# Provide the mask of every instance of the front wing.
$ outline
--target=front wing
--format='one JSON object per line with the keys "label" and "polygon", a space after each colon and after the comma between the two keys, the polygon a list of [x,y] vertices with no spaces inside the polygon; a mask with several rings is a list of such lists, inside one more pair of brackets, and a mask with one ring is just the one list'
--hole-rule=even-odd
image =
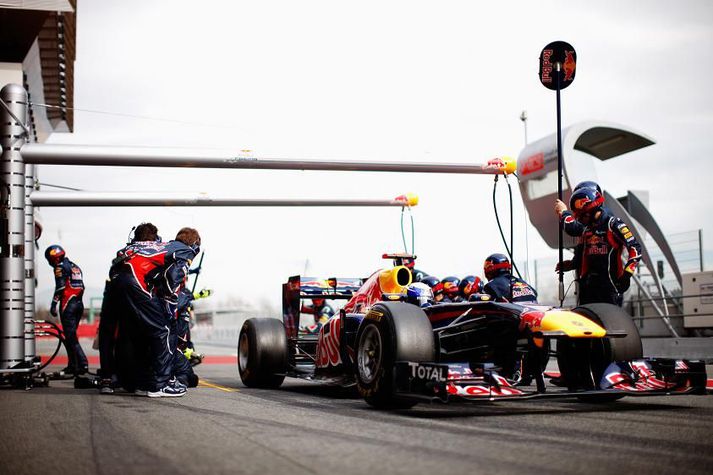
{"label": "front wing", "polygon": [[396,362],[394,370],[394,385],[396,393],[400,397],[443,402],[468,401],[523,400],[536,399],[569,398],[579,396],[614,395],[641,396],[696,394],[706,394],[707,377],[704,362],[696,361],[654,358],[612,363],[606,370],[599,384],[600,389],[572,391],[548,386],[546,392],[540,392],[523,387],[517,387],[508,379],[498,374],[494,368],[482,367],[473,371],[468,364],[452,363],[446,364],[403,362]]}

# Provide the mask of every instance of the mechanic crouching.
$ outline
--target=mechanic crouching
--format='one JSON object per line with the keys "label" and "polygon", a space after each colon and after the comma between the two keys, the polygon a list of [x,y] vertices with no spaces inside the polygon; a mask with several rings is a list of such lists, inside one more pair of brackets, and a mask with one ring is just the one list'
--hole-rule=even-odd
{"label": "mechanic crouching", "polygon": [[537,303],[537,292],[532,286],[523,280],[512,275],[512,267],[508,258],[504,255],[499,253],[495,253],[486,258],[484,265],[484,272],[485,276],[488,280],[483,289],[493,300],[500,302],[529,303]]}
{"label": "mechanic crouching", "polygon": [[[178,233],[175,240],[165,243],[153,241],[133,242],[118,253],[125,257],[112,268],[111,285],[115,286],[117,311],[121,318],[120,327],[121,339],[131,335],[130,340],[139,356],[134,372],[136,377],[136,389],[152,397],[176,397],[185,395],[187,387],[172,377],[174,358],[176,347],[171,337],[171,327],[175,328],[178,304],[178,295],[183,287],[190,264],[200,248],[200,234],[193,228],[182,228]],[[151,373],[146,373],[146,358],[150,365]]]}
{"label": "mechanic crouching", "polygon": [[301,331],[308,333],[318,333],[320,328],[336,313],[335,309],[330,305],[326,301],[324,298],[312,298],[312,305],[302,305],[300,311],[302,313],[310,314],[314,316],[314,324],[306,326],[301,328]]}
{"label": "mechanic crouching", "polygon": [[[120,329],[121,305],[121,294],[118,288],[116,280],[111,279],[119,274],[120,266],[129,258],[126,254],[131,245],[138,243],[160,243],[161,239],[156,226],[148,222],[144,222],[133,228],[133,236],[125,248],[118,251],[109,270],[109,278],[106,282],[103,296],[98,333],[98,347],[100,355],[99,385],[101,394],[111,394],[119,383],[118,373],[120,369],[124,377],[124,386],[135,389],[136,379],[133,375],[134,369],[139,365],[138,360],[139,355],[147,352],[140,349],[142,345],[138,343],[139,336],[131,332],[132,327],[126,319]],[[117,353],[121,353],[121,360],[117,362]],[[148,359],[141,364],[148,367]],[[127,377],[132,380],[126,382]],[[132,342],[132,337],[137,340]]]}
{"label": "mechanic crouching", "polygon": [[199,379],[191,367],[202,362],[202,355],[195,353],[193,344],[190,338],[190,327],[192,307],[192,301],[210,296],[212,292],[206,288],[194,293],[184,286],[179,293],[177,307],[177,317],[171,330],[171,335],[172,347],[176,349],[173,360],[173,374],[178,381],[189,388],[197,387]]}

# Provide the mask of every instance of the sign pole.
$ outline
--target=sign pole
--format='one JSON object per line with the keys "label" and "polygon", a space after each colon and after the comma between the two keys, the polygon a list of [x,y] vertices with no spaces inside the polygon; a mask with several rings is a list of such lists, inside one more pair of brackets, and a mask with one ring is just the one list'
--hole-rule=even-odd
{"label": "sign pole", "polygon": [[[563,198],[563,185],[562,187],[563,174],[561,128],[561,94],[560,79],[561,63],[557,62],[555,65],[556,71],[556,104],[557,126],[557,143],[558,165],[558,198],[561,202]],[[563,260],[563,223],[561,219],[558,219],[559,232],[558,235],[558,260],[559,264],[558,281],[560,307],[563,305],[564,297],[564,283]]]}
{"label": "sign pole", "polygon": [[[557,139],[558,200],[563,201],[563,163],[561,129],[561,90],[569,86],[574,81],[576,66],[576,52],[571,45],[563,41],[556,41],[545,46],[540,55],[539,73],[540,81],[546,88],[556,91]],[[564,241],[562,220],[558,219],[559,232],[558,236],[559,266],[558,276],[559,282],[559,296],[561,306],[565,298],[563,264],[563,251]]]}

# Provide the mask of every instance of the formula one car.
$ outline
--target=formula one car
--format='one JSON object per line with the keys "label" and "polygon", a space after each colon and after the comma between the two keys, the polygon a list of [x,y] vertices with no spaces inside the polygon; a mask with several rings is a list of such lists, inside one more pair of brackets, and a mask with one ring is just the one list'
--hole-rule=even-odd
{"label": "formula one car", "polygon": [[[287,376],[348,386],[355,384],[368,404],[383,408],[411,407],[420,401],[464,401],[569,397],[591,402],[611,401],[630,395],[706,394],[706,375],[704,362],[642,357],[641,339],[631,318],[621,308],[607,304],[586,305],[570,310],[549,307],[485,301],[437,304],[423,308],[405,301],[406,288],[411,282],[411,272],[404,265],[376,272],[367,279],[330,279],[326,289],[316,290],[310,279],[291,277],[283,287],[283,320],[265,318],[249,319],[243,324],[238,341],[238,366],[241,379],[247,387],[278,388]],[[313,335],[298,332],[301,298],[348,299],[346,305]],[[560,371],[559,387],[545,383],[544,368],[550,356],[556,356]]]}

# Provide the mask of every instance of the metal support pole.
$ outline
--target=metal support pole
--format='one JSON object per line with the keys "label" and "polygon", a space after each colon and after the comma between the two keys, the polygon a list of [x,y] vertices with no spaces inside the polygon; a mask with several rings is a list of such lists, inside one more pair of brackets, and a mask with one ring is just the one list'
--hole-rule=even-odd
{"label": "metal support pole", "polygon": [[25,162],[30,164],[154,167],[220,168],[241,169],[321,170],[336,171],[364,171],[471,174],[491,174],[512,173],[515,168],[515,160],[497,159],[484,164],[474,164],[411,162],[330,161],[321,161],[297,159],[247,158],[235,156],[229,152],[198,150],[142,148],[134,147],[113,147],[78,145],[33,144],[26,144],[22,151]]}
{"label": "metal support pole", "polygon": [[36,355],[35,335],[34,330],[35,308],[35,235],[34,208],[30,199],[30,195],[34,189],[35,185],[35,165],[25,165],[25,276],[25,285],[24,294],[25,298],[24,313],[24,334],[25,340],[24,345],[26,362],[32,362]]}
{"label": "metal support pole", "polygon": [[700,271],[703,272],[704,270],[704,259],[703,242],[702,229],[698,230],[699,249]]}
{"label": "metal support pole", "polygon": [[415,205],[405,198],[388,200],[370,199],[355,200],[315,199],[241,199],[226,197],[219,197],[204,193],[169,193],[103,192],[48,192],[34,191],[30,197],[33,206],[54,207],[68,206],[72,207],[87,206],[196,206],[265,207],[382,207],[399,207]]}
{"label": "metal support pole", "polygon": [[0,267],[2,274],[0,285],[0,371],[18,366],[24,362],[24,299],[25,274],[24,270],[25,238],[25,168],[20,151],[25,139],[25,124],[27,113],[27,93],[21,85],[7,84],[0,92],[2,103],[0,110],[0,144],[2,148],[1,162],[2,190],[2,215],[0,219]]}

